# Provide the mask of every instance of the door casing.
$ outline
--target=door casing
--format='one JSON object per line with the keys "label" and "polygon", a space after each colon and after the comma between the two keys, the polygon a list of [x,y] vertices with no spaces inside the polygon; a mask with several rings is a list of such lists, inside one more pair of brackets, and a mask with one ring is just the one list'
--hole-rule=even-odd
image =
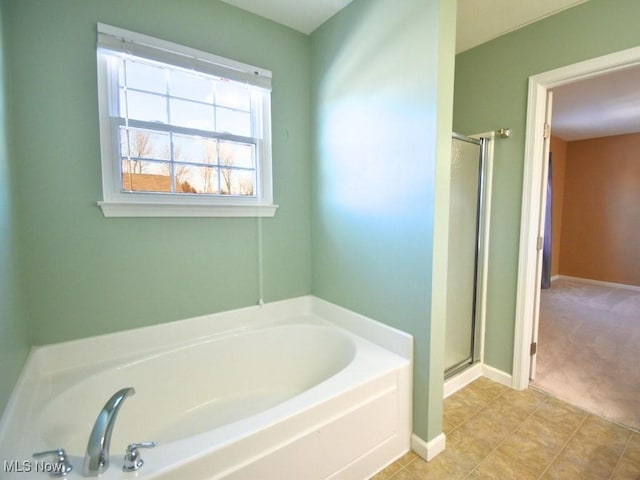
{"label": "door casing", "polygon": [[512,388],[523,389],[528,387],[531,361],[530,350],[534,328],[538,321],[539,300],[536,291],[539,287],[536,282],[537,258],[537,239],[539,235],[539,220],[542,214],[541,207],[543,203],[541,193],[546,191],[547,178],[543,174],[543,162],[539,161],[544,156],[544,129],[547,93],[552,88],[612,72],[640,65],[640,47],[635,47],[545,72],[529,77],[522,202],[519,258],[517,283],[513,365],[512,370]]}

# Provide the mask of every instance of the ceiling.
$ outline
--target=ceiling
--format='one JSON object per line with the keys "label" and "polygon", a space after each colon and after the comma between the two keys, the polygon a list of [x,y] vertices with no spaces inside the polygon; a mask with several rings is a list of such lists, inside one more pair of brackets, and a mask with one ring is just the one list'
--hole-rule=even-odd
{"label": "ceiling", "polygon": [[456,54],[464,51],[510,32],[518,29],[586,1],[587,0],[458,0],[456,40]]}
{"label": "ceiling", "polygon": [[[458,0],[456,53],[466,50],[504,34],[581,3],[588,0]],[[349,4],[353,0],[222,0],[222,1],[289,27],[308,35],[331,17]]]}
{"label": "ceiling", "polygon": [[[554,103],[552,128],[553,134],[568,141],[628,133],[640,132],[640,72],[639,68],[601,76],[554,89]],[[456,47],[457,54],[517,29],[587,1],[580,0],[458,0]],[[308,35],[340,10],[347,6],[353,0],[221,0],[227,3],[282,24]]]}
{"label": "ceiling", "polygon": [[222,0],[222,1],[289,27],[308,35],[333,15],[349,4],[353,0]]}
{"label": "ceiling", "polygon": [[640,67],[633,67],[590,78],[553,89],[552,134],[567,141],[571,141],[640,132]]}

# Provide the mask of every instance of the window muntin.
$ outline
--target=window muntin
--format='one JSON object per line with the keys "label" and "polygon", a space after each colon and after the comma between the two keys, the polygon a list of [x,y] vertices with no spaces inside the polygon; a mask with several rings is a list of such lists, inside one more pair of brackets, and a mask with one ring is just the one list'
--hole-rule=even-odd
{"label": "window muntin", "polygon": [[[180,195],[190,194],[246,196],[255,197],[258,163],[256,158],[258,138],[252,120],[257,103],[251,101],[251,88],[222,78],[190,72],[138,58],[116,56],[113,63],[118,70],[118,103],[116,107],[121,157],[122,192],[162,192]],[[225,140],[232,134],[235,140]]]}
{"label": "window muntin", "polygon": [[[157,56],[173,60],[172,64],[153,58],[144,58],[131,53],[140,43],[128,43],[120,37],[123,33],[145,41],[141,52],[149,53],[149,37],[99,24],[98,56],[103,164],[103,186],[105,201],[100,203],[105,212],[105,203],[153,203],[219,204],[229,207],[246,205],[271,207],[266,214],[271,216],[275,211],[271,198],[270,132],[270,88],[265,88],[264,77],[255,82],[250,70],[246,81],[236,70],[238,63],[231,61],[231,66],[224,66],[209,60],[191,59],[191,63],[198,64],[205,72],[185,68],[185,55],[194,55],[190,48],[174,46],[188,51],[167,53],[166,42],[153,39],[163,45]],[[238,216],[253,215],[249,212]]]}

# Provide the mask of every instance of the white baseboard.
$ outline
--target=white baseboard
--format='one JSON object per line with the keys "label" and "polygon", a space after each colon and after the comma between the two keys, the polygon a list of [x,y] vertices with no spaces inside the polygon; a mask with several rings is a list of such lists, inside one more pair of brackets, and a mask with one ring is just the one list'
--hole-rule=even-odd
{"label": "white baseboard", "polygon": [[629,290],[636,291],[640,292],[640,286],[624,284],[603,281],[563,275],[558,275],[555,279],[564,279],[578,282],[591,284],[609,287],[613,288],[617,288]]}
{"label": "white baseboard", "polygon": [[506,386],[510,388],[514,388],[512,384],[512,375],[488,365],[484,364],[482,370],[482,374],[489,379]]}
{"label": "white baseboard", "polygon": [[483,368],[482,364],[478,363],[445,381],[444,386],[444,399],[455,393],[478,378],[483,375]]}
{"label": "white baseboard", "polygon": [[[471,383],[478,378],[482,376],[513,389],[512,382],[512,375],[505,372],[484,364],[479,363],[447,380],[444,385],[444,399]],[[429,442],[426,442],[416,435],[412,433],[411,440],[411,448],[414,452],[427,461],[431,460],[440,453],[445,450],[446,444],[446,435],[442,433]]]}
{"label": "white baseboard", "polygon": [[426,442],[415,434],[412,434],[411,439],[411,449],[422,458],[428,462],[445,450],[446,444],[446,435],[442,433],[430,441]]}
{"label": "white baseboard", "polygon": [[478,363],[447,380],[444,385],[444,393],[443,397],[446,398],[460,390],[478,378],[482,376],[511,388],[515,388],[512,384],[512,375],[485,364]]}

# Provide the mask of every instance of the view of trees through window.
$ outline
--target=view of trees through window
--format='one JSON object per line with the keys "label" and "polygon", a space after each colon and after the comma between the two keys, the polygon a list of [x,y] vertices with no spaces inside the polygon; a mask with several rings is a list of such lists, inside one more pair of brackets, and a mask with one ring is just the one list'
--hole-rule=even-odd
{"label": "view of trees through window", "polygon": [[159,192],[181,194],[233,195],[254,196],[257,170],[256,153],[257,140],[253,135],[251,91],[246,85],[153,62],[119,58],[119,138],[121,161],[122,192]]}

